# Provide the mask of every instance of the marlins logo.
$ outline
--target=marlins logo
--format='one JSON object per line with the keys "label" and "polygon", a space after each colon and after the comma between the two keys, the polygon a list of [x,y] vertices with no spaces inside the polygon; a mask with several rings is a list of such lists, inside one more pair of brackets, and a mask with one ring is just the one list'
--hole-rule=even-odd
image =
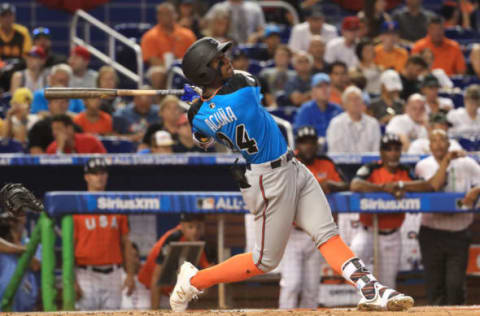
{"label": "marlins logo", "polygon": [[214,109],[215,107],[215,103],[210,103],[209,105],[210,109]]}

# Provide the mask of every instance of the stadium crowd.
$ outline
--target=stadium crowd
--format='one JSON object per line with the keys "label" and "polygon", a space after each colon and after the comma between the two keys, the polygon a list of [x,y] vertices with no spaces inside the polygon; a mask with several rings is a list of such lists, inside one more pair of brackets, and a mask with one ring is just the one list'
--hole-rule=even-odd
{"label": "stadium crowd", "polygon": [[[146,70],[144,89],[182,88],[186,81],[178,71],[181,59],[190,45],[197,39],[205,36],[236,43],[231,55],[234,68],[251,72],[261,82],[264,106],[272,113],[287,119],[295,132],[299,157],[316,174],[327,174],[318,179],[324,191],[388,192],[401,197],[407,191],[445,191],[465,193],[464,205],[473,206],[479,195],[480,167],[473,159],[463,157],[467,151],[480,151],[480,42],[480,1],[445,1],[437,13],[423,8],[421,0],[365,0],[337,1],[345,14],[341,21],[329,21],[319,0],[289,1],[302,20],[295,25],[292,15],[280,10],[263,10],[256,1],[232,0],[217,1],[205,12],[197,11],[196,0],[164,1],[156,7],[156,24],[139,38]],[[172,94],[161,98],[138,96],[131,99],[45,99],[45,87],[84,87],[113,88],[122,87],[121,77],[111,65],[104,65],[98,69],[91,69],[92,53],[84,46],[75,46],[68,57],[57,53],[52,43],[56,40],[48,28],[40,26],[30,30],[15,21],[16,11],[14,3],[1,3],[0,8],[0,86],[3,100],[8,100],[9,105],[0,121],[0,136],[9,142],[1,152],[18,151],[28,154],[115,153],[108,145],[112,136],[128,145],[119,152],[136,152],[140,154],[167,154],[205,151],[194,146],[187,117],[178,98]],[[114,247],[98,248],[96,252],[85,251],[91,241],[77,241],[76,255],[78,307],[82,309],[120,308],[122,284],[127,288],[127,298],[137,289],[145,297],[130,301],[130,308],[151,308],[158,308],[169,289],[157,287],[163,258],[162,247],[170,241],[200,240],[204,218],[183,216],[180,224],[161,239],[149,255],[148,266],[140,268],[138,249],[129,241],[127,220],[123,217],[94,215],[77,215],[76,225],[95,241],[106,236],[93,234],[95,223],[109,225]],[[456,305],[465,303],[464,287],[469,240],[468,228],[474,216],[454,215],[423,215],[419,238],[424,264],[428,303]],[[319,153],[380,153],[382,161],[359,169],[350,186],[327,157],[315,158]],[[390,248],[388,265],[399,265],[399,229],[405,217],[401,215],[380,217],[380,247]],[[371,248],[365,249],[372,235],[372,218],[353,218],[365,229],[351,240],[352,247],[365,262],[371,262]],[[312,307],[293,298],[300,293],[298,275],[282,279],[281,308]],[[24,250],[18,223],[13,223],[2,237],[9,241],[8,245],[1,244],[0,259],[5,261]],[[84,168],[89,191],[104,191],[108,174],[102,162],[94,160]],[[412,173],[399,163],[400,155],[407,154],[432,155],[419,162]],[[397,269],[381,267],[379,278],[389,286],[395,286]],[[116,282],[114,293],[94,286],[95,273]],[[434,187],[420,186],[417,179],[430,180],[435,175]],[[23,308],[33,308],[32,300],[23,299]],[[207,267],[210,261],[204,256],[202,266]],[[34,261],[32,271],[38,270],[38,262]],[[0,290],[5,288],[7,281],[1,281]],[[122,263],[126,272],[119,277]],[[220,145],[211,151],[225,150]],[[21,146],[9,147],[13,141]],[[103,303],[100,295],[108,295]]]}

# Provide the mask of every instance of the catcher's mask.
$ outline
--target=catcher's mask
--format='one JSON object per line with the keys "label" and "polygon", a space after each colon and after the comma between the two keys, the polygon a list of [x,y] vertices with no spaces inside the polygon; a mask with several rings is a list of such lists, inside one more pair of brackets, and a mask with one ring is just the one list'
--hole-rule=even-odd
{"label": "catcher's mask", "polygon": [[195,85],[204,87],[212,84],[218,76],[221,76],[220,69],[215,69],[209,66],[210,62],[216,57],[218,53],[224,53],[232,46],[232,42],[221,43],[215,39],[210,37],[206,37],[197,41],[191,46],[189,48],[183,58],[182,65],[182,70],[188,80]]}

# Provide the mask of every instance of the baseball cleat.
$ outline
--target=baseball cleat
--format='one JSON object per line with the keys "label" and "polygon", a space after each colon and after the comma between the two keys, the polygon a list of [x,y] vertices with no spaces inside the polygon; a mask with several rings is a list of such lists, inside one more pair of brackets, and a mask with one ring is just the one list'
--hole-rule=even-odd
{"label": "baseball cleat", "polygon": [[414,305],[414,301],[412,297],[403,294],[382,285],[376,281],[372,281],[371,283],[366,285],[362,290],[362,297],[357,305],[358,310],[367,311],[406,311]]}
{"label": "baseball cleat", "polygon": [[182,265],[178,274],[176,284],[170,296],[170,305],[172,310],[176,312],[182,312],[186,310],[189,302],[193,299],[197,299],[199,294],[203,293],[190,284],[190,280],[198,271],[198,269],[190,263],[186,261]]}

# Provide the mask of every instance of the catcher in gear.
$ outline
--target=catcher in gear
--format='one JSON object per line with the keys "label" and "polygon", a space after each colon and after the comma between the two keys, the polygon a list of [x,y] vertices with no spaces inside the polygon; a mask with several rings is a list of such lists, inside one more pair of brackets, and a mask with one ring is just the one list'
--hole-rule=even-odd
{"label": "catcher in gear", "polygon": [[7,183],[1,188],[0,193],[0,220],[4,220],[12,218],[16,218],[21,215],[27,211],[42,212],[44,209],[42,202],[37,199],[32,192],[19,183]]}

